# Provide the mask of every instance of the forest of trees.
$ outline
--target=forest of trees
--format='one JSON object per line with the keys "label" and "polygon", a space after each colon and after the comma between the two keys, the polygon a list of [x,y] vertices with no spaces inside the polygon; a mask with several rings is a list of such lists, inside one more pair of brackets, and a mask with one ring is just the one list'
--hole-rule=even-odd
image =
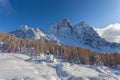
{"label": "forest of trees", "polygon": [[102,65],[111,67],[116,65],[119,64],[120,64],[120,54],[116,52],[117,53],[101,53],[89,50],[90,49],[86,49],[78,47],[69,46],[59,45],[54,42],[48,42],[36,40],[29,39],[25,39],[17,38],[15,35],[11,34],[6,34],[2,32],[0,32],[0,42],[3,42],[4,43],[2,47],[2,49],[7,51],[8,52],[17,52],[19,51],[25,53],[31,53],[33,55],[38,56],[42,53],[46,54],[48,52],[52,54],[56,57],[59,57],[63,59],[63,61],[74,62],[74,63],[83,64],[98,65]]}

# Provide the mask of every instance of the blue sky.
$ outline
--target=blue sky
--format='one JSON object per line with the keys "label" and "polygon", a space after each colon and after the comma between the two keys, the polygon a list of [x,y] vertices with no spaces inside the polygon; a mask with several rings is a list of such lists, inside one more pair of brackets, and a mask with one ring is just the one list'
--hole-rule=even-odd
{"label": "blue sky", "polygon": [[64,18],[68,18],[71,22],[73,26],[81,21],[84,21],[90,25],[92,26],[99,27],[104,27],[110,24],[116,23],[120,23],[120,0],[0,0],[0,31],[9,32],[21,26],[19,25],[23,25],[25,24],[31,27],[38,27],[44,30],[47,30],[51,23],[55,23],[60,21],[60,20]]}

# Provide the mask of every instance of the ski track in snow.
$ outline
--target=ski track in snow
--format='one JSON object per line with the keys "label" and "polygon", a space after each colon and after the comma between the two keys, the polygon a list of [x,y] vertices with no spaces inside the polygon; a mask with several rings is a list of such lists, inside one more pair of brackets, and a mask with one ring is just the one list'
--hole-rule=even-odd
{"label": "ski track in snow", "polygon": [[11,53],[0,53],[0,80],[120,80],[120,69],[111,69],[107,67],[92,65],[85,65],[70,63],[66,62],[62,62],[58,61],[52,63],[45,61],[46,57],[42,59],[41,57],[38,59],[34,60],[30,60],[29,61],[30,57],[23,54]]}

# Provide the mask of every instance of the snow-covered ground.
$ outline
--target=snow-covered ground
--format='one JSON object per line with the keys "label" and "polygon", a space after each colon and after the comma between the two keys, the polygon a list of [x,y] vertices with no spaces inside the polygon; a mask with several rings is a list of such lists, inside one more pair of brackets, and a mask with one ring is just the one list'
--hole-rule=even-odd
{"label": "snow-covered ground", "polygon": [[120,80],[120,70],[119,68],[113,69],[111,69],[107,67],[91,65],[84,65],[71,63],[65,62],[59,62],[61,61],[57,59],[55,62],[48,62],[46,58],[46,56],[42,55],[38,58],[30,58],[30,57],[23,54],[11,53],[0,53],[0,80]]}

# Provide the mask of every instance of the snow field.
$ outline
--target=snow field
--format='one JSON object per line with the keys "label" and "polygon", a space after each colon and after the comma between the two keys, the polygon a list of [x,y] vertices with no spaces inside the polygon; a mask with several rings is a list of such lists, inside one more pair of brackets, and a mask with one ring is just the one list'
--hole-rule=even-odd
{"label": "snow field", "polygon": [[48,62],[46,59],[48,58],[45,55],[41,54],[41,56],[37,57],[32,57],[32,58],[23,54],[11,53],[0,53],[0,80],[120,80],[120,71],[119,66],[116,68],[112,69],[107,67],[101,66],[91,65],[87,65],[77,64],[65,62],[60,62],[60,60],[56,60],[55,62]]}

